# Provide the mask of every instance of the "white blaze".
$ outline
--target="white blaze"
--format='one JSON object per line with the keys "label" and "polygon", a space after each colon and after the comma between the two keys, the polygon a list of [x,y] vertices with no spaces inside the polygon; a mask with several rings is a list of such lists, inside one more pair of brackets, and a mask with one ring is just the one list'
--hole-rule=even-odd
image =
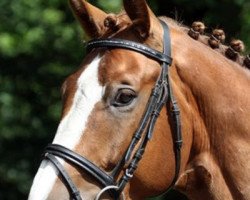
{"label": "white blaze", "polygon": [[[79,78],[77,82],[77,89],[74,98],[73,103],[68,113],[63,119],[60,123],[55,137],[53,143],[59,144],[64,146],[70,149],[74,149],[81,137],[84,132],[85,128],[88,118],[92,111],[96,103],[101,100],[104,89],[98,82],[98,71],[99,63],[101,58],[97,56],[83,72]],[[45,160],[41,164],[35,177],[30,191],[29,200],[43,200],[47,199],[50,192],[57,178],[58,172],[52,164]]]}

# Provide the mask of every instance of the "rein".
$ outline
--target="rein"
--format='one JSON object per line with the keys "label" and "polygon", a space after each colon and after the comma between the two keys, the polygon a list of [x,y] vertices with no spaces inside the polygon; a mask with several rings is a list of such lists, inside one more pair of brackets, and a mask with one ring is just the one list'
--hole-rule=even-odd
{"label": "rein", "polygon": [[[180,115],[180,111],[171,89],[168,69],[172,62],[169,29],[165,23],[161,21],[164,31],[164,49],[163,53],[153,49],[145,45],[131,41],[115,38],[93,40],[87,43],[87,52],[89,52],[93,49],[102,47],[111,48],[123,48],[138,52],[162,63],[161,68],[161,72],[149,98],[147,105],[138,127],[134,134],[132,139],[125,153],[120,161],[115,167],[112,172],[108,174],[90,161],[82,156],[65,147],[58,144],[49,144],[45,149],[43,158],[51,162],[57,169],[63,181],[69,192],[72,199],[76,200],[80,200],[82,199],[79,191],[62,165],[58,160],[57,157],[61,158],[70,164],[87,173],[95,179],[103,188],[97,195],[95,199],[98,200],[104,192],[108,192],[114,199],[118,199],[123,193],[124,188],[133,176],[144,153],[149,140],[152,138],[155,124],[160,113],[165,104],[170,111],[173,121],[172,127],[174,131],[173,137],[174,141],[175,161],[175,175],[172,182],[164,194],[170,190],[175,184],[179,175],[181,158],[181,151],[182,141]],[[116,181],[117,175],[123,170],[125,171],[121,178]],[[140,144],[133,155],[132,153],[140,140]]]}

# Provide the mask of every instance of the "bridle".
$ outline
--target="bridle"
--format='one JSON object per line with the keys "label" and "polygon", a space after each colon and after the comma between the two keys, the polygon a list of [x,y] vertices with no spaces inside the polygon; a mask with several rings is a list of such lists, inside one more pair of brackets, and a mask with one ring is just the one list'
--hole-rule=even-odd
{"label": "bridle", "polygon": [[[180,166],[182,139],[180,117],[180,111],[171,89],[168,70],[172,62],[171,54],[169,28],[165,23],[161,21],[164,31],[164,49],[163,53],[153,49],[145,45],[131,41],[116,38],[91,40],[91,41],[87,43],[87,52],[89,52],[93,49],[102,47],[111,48],[123,48],[138,52],[162,63],[161,68],[161,72],[149,98],[145,111],[129,145],[123,157],[110,174],[108,174],[84,157],[61,145],[57,144],[49,144],[45,149],[43,159],[49,160],[57,169],[63,181],[69,192],[72,199],[77,200],[81,200],[80,193],[67,172],[57,158],[58,157],[64,160],[93,177],[104,187],[95,199],[99,199],[104,192],[109,191],[114,199],[118,199],[126,185],[132,177],[143,155],[149,140],[152,138],[154,127],[157,119],[162,109],[165,104],[170,111],[173,119],[172,127],[174,140],[175,160],[175,175],[172,182],[167,190],[168,191],[173,187],[177,180],[179,174]],[[120,179],[116,181],[118,174],[124,169],[125,165],[127,166],[124,173]],[[139,141],[140,141],[139,147],[135,150],[135,148]]]}
{"label": "bridle", "polygon": [[[126,185],[132,177],[143,155],[149,140],[152,138],[154,127],[157,119],[164,105],[166,105],[171,114],[173,123],[171,123],[171,129],[173,130],[175,159],[175,175],[172,182],[167,190],[168,191],[174,186],[179,175],[180,167],[182,139],[180,117],[180,111],[171,89],[168,70],[172,62],[171,53],[171,47],[169,29],[165,23],[161,21],[164,31],[164,49],[163,53],[153,49],[145,45],[131,41],[115,38],[90,40],[87,44],[87,52],[89,52],[93,49],[102,47],[109,48],[123,48],[138,52],[147,56],[161,63],[161,72],[151,93],[145,110],[138,127],[134,134],[125,154],[112,171],[112,172],[108,174],[90,161],[84,157],[63,146],[56,144],[50,144],[46,147],[43,155],[43,159],[49,160],[57,169],[63,181],[69,192],[72,199],[77,200],[82,200],[80,193],[65,169],[59,161],[57,157],[61,158],[78,169],[87,173],[95,179],[103,188],[95,199],[99,199],[103,193],[108,191],[113,198],[117,200],[121,196]],[[121,173],[124,169],[124,174],[117,180],[117,176]],[[135,148],[138,143],[137,150]]]}

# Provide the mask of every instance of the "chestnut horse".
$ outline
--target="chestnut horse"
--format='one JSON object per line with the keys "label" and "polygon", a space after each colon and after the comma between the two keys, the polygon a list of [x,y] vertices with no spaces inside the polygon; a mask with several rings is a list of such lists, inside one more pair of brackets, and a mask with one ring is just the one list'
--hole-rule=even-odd
{"label": "chestnut horse", "polygon": [[127,199],[139,200],[161,194],[171,188],[175,188],[194,200],[250,200],[250,71],[244,68],[208,46],[190,37],[187,28],[166,17],[157,18],[144,0],[124,0],[124,10],[119,14],[108,14],[83,0],[69,0],[74,13],[85,31],[93,40],[87,44],[88,54],[81,64],[79,70],[67,78],[62,87],[63,103],[62,118],[52,144],[46,147],[43,159],[34,180],[28,200],[77,199],[91,200],[96,199]]}

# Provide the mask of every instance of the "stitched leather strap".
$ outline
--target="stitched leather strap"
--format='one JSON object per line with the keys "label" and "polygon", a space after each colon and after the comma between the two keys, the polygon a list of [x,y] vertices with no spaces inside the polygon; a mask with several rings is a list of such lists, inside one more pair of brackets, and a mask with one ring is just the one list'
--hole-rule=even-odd
{"label": "stitched leather strap", "polygon": [[67,148],[63,146],[56,144],[50,144],[45,148],[45,152],[59,157],[64,159],[68,162],[80,168],[91,175],[92,176],[103,186],[105,186],[114,185],[114,181],[112,177],[111,177],[102,170],[92,163],[85,158]]}
{"label": "stitched leather strap", "polygon": [[87,52],[89,52],[94,48],[99,47],[103,47],[122,48],[129,49],[143,54],[152,58],[158,61],[160,61],[169,64],[170,66],[172,62],[172,58],[167,54],[164,54],[145,45],[135,42],[127,40],[116,38],[109,38],[107,39],[98,39],[92,40],[87,43]]}
{"label": "stitched leather strap", "polygon": [[60,174],[63,180],[63,182],[66,186],[70,193],[72,198],[75,200],[82,200],[80,193],[70,177],[62,165],[57,159],[54,155],[46,153],[44,156],[45,159],[47,159],[56,167]]}

